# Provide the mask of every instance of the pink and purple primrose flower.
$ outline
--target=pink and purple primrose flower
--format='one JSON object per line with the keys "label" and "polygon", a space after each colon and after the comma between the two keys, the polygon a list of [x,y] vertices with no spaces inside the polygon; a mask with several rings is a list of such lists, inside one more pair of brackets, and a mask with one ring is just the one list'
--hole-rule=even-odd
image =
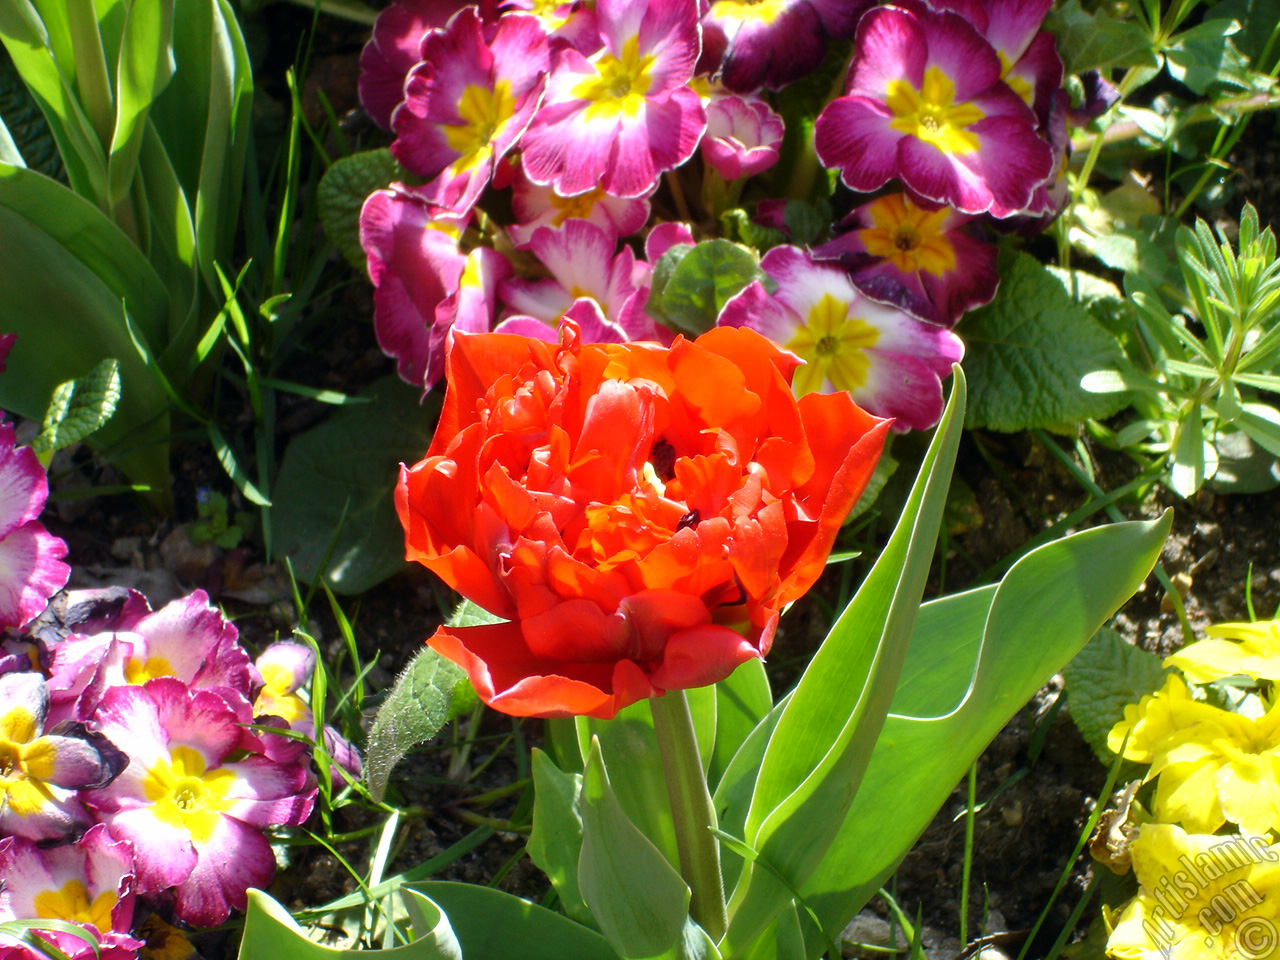
{"label": "pink and purple primrose flower", "polygon": [[412,174],[435,179],[423,189],[427,197],[458,212],[469,210],[493,176],[494,165],[516,144],[540,104],[549,64],[549,40],[536,16],[510,13],[499,18],[488,41],[477,10],[470,6],[458,12],[443,29],[430,32],[422,43],[422,59],[407,75],[404,101],[395,110],[391,122],[397,136],[391,152]]}
{"label": "pink and purple primrose flower", "polygon": [[696,0],[599,0],[595,8],[602,47],[590,55],[566,44],[555,50],[543,104],[522,139],[524,171],[533,182],[553,186],[563,197],[584,193],[599,187],[617,197],[639,197],[651,191],[661,174],[683,164],[695,150],[707,123],[701,99],[689,86],[702,48]]}
{"label": "pink and purple primrose flower", "polygon": [[869,299],[854,285],[848,273],[838,264],[818,262],[798,247],[780,246],[768,251],[760,266],[778,287],[772,295],[756,280],[724,306],[718,325],[748,327],[772,339],[805,361],[796,371],[792,385],[796,393],[848,391],[859,406],[879,417],[893,417],[895,431],[928,429],[938,421],[943,409],[941,382],[963,355],[963,344],[953,333],[941,326],[919,320],[890,305]]}
{"label": "pink and purple primrose flower", "polygon": [[977,217],[948,207],[914,201],[907,193],[890,193],[857,207],[840,224],[845,232],[812,251],[817,259],[837,261],[849,270],[852,281],[871,298],[894,305],[922,319],[953,328],[964,312],[991,301],[998,287],[997,248],[981,239],[975,232]]}
{"label": "pink and purple primrose flower", "polygon": [[62,560],[66,553],[65,542],[47,532],[38,519],[48,495],[48,484],[45,471],[29,446],[17,446],[13,425],[0,422],[0,628],[22,626],[44,611],[50,597],[65,585],[69,578],[70,568]]}
{"label": "pink and purple primrose flower", "polygon": [[828,104],[814,126],[815,151],[826,166],[839,169],[844,183],[856,191],[873,192],[895,177],[915,193],[931,201],[948,204],[965,213],[1008,217],[1027,208],[1036,189],[1053,173],[1054,149],[1037,133],[1038,119],[1030,104],[1002,78],[1010,76],[997,51],[970,22],[950,10],[938,11],[908,0],[896,5],[873,8],[859,22],[845,95]]}
{"label": "pink and purple primrose flower", "polygon": [[138,893],[171,897],[176,915],[194,926],[213,926],[225,921],[232,909],[244,909],[248,887],[265,887],[275,874],[275,856],[262,831],[269,826],[298,825],[310,814],[315,792],[303,763],[278,763],[265,755],[265,744],[246,727],[253,719],[248,703],[231,701],[213,690],[194,690],[174,677],[160,677],[139,686],[118,686],[107,690],[94,715],[93,726],[130,757],[129,765],[105,788],[86,792],[86,803],[114,837],[128,841],[133,849]]}
{"label": "pink and purple primrose flower", "polygon": [[[59,929],[40,930],[40,936],[72,960],[132,960],[144,943],[130,935],[134,916],[133,855],[128,843],[111,839],[104,824],[90,827],[76,843],[47,847],[22,837],[0,838],[0,922],[12,920],[55,920],[80,924],[96,943],[96,947],[83,938]],[[30,946],[0,942],[0,960],[47,960],[46,955]]]}

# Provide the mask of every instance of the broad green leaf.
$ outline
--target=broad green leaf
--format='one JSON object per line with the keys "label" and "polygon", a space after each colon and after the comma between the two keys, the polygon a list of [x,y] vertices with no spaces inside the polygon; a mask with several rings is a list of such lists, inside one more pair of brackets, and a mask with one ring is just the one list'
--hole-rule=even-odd
{"label": "broad green leaf", "polygon": [[87,376],[65,382],[57,387],[43,421],[42,431],[32,442],[31,446],[42,458],[82,440],[99,429],[110,419],[120,401],[121,385],[118,360],[108,358],[101,361]]}
{"label": "broad green leaf", "polygon": [[400,675],[379,709],[369,733],[365,754],[365,774],[370,793],[378,801],[383,797],[392,768],[414,747],[433,738],[448,720],[455,689],[466,676],[461,669],[428,646],[418,652]]}
{"label": "broad green leaf", "polygon": [[[66,187],[33,170],[0,164],[0,208],[27,220],[92,272],[115,298],[117,305],[123,301],[136,325],[154,346],[166,343],[165,326],[170,305],[163,281],[131,240],[95,206]],[[59,282],[47,269],[23,275],[34,299],[43,299],[45,286]],[[61,336],[78,336],[82,326],[78,323],[56,330]],[[17,240],[17,234],[4,233],[6,253]],[[116,309],[114,324],[123,333],[122,312]],[[11,271],[16,268],[0,259],[0,271]],[[100,354],[92,359],[95,363],[104,356],[122,354]]]}
{"label": "broad green leaf", "polygon": [[[990,740],[1050,677],[1060,670],[1116,609],[1136,591],[1156,562],[1173,520],[1169,512],[1156,521],[1122,523],[1091,529],[1038,548],[1019,560],[999,584],[929,602],[921,608],[893,704],[860,788],[837,839],[821,866],[800,890],[830,935],[836,933],[874,895]],[[821,942],[810,930],[811,956]]]}
{"label": "broad green leaf", "polygon": [[1172,452],[1173,461],[1169,469],[1170,488],[1183,497],[1189,497],[1199,490],[1207,476],[1211,476],[1212,472],[1207,470],[1206,465],[1202,412],[1199,404],[1193,404],[1192,410],[1180,419]]}
{"label": "broad green leaf", "polygon": [[128,5],[117,61],[114,92],[116,103],[115,125],[108,160],[108,200],[113,205],[120,203],[129,193],[137,166],[146,121],[151,105],[175,71],[172,43],[174,0],[155,0],[143,3],[133,2]]}
{"label": "broad green leaf", "polygon": [[1067,74],[1077,74],[1093,69],[1103,70],[1115,66],[1122,67],[1156,65],[1151,39],[1137,20],[1118,20],[1102,7],[1091,13],[1084,10],[1080,0],[1066,0],[1051,11],[1045,22],[1045,27],[1058,37],[1057,46],[1064,60]]}
{"label": "broad green leaf", "polygon": [[360,152],[334,161],[321,178],[316,194],[320,220],[326,235],[352,266],[363,273],[366,268],[366,258],[360,241],[359,218],[364,202],[370,194],[404,178],[406,174],[387,148]]}
{"label": "broad green leaf", "polygon": [[966,343],[964,367],[973,385],[966,426],[1012,432],[1109,416],[1125,406],[1122,396],[1091,393],[1081,387],[1082,378],[1096,371],[1112,369],[1123,355],[1118,340],[1070,295],[1062,277],[1054,274],[1026,253],[1003,254],[1000,259],[1001,288],[996,301],[965,316],[957,331]]}
{"label": "broad green leaf", "polygon": [[717,704],[715,738],[708,768],[708,782],[713,792],[728,765],[745,740],[772,708],[773,702],[767,674],[762,661],[753,659],[742,664],[727,678],[714,686]]}
{"label": "broad green leaf", "polygon": [[47,122],[73,189],[87,196],[104,196],[106,187],[106,152],[75,93],[75,65],[64,3],[43,4],[40,12],[27,0],[9,0],[0,4],[0,38]]}
{"label": "broad green leaf", "polygon": [[1142,696],[1152,693],[1163,684],[1165,672],[1159,657],[1126,641],[1112,629],[1102,629],[1063,670],[1070,714],[1080,732],[1104,764],[1110,765],[1115,756],[1107,747],[1108,736],[1113,726],[1123,718],[1125,705],[1138,703]]}
{"label": "broad green leaf", "polygon": [[474,884],[439,881],[405,884],[405,889],[419,891],[445,912],[467,960],[618,960],[618,956],[600,934],[561,915],[497,889]]}
{"label": "broad green leaf", "polygon": [[590,913],[579,891],[577,874],[583,835],[582,819],[578,803],[582,784],[582,775],[562,772],[543,751],[535,748],[532,757],[532,769],[535,792],[532,827],[526,850],[533,861],[552,881],[566,914],[582,922],[590,922]]}
{"label": "broad green leaf", "polygon": [[343,949],[325,946],[309,938],[285,908],[263,891],[250,888],[242,938],[238,956],[239,960],[357,960],[365,957],[389,960],[462,960],[463,953],[446,916],[427,896],[406,885],[403,889],[405,902],[416,939],[403,946],[382,950]]}
{"label": "broad green leaf", "polygon": [[296,569],[307,579],[315,575],[328,556],[324,575],[335,591],[347,594],[361,593],[403,568],[404,534],[395,513],[393,495],[400,464],[420,461],[429,446],[435,418],[434,409],[419,406],[416,392],[392,375],[375,382],[363,395],[371,402],[338,408],[330,419],[293,439],[286,450],[272,495],[275,557],[289,556]]}
{"label": "broad green leaf", "polygon": [[613,719],[606,721],[583,717],[578,719],[580,741],[587,745],[584,753],[590,750],[592,738],[598,738],[600,752],[608,769],[612,795],[635,827],[674,865],[678,864],[675,826],[672,821],[662,759],[655,734],[653,717],[647,700],[640,700],[620,710]]}
{"label": "broad green leaf", "polygon": [[661,852],[640,831],[626,815],[613,792],[598,741],[593,739],[585,768],[581,801],[584,835],[579,868],[579,889],[605,937],[623,959],[636,960],[660,956],[678,944],[684,934],[691,891]]}
{"label": "broad green leaf", "polygon": [[645,307],[647,313],[656,320],[674,329],[676,325],[674,321],[667,317],[662,307],[662,298],[666,288],[680,263],[694,248],[694,244],[686,243],[674,244],[662,254],[654,265],[650,282],[650,291]]}
{"label": "broad green leaf", "polygon": [[754,280],[763,276],[755,256],[746,248],[722,239],[713,239],[698,244],[678,261],[660,296],[659,305],[664,318],[678,331],[695,336],[709,330],[715,323],[726,302]]}
{"label": "broad green leaf", "polygon": [[1258,61],[1269,45],[1275,26],[1280,20],[1280,0],[1221,0],[1211,8],[1214,18],[1234,19],[1241,23],[1242,31],[1232,37],[1234,44],[1252,61],[1255,68],[1263,73],[1270,70],[1280,55],[1280,51],[1272,47],[1267,63]]}
{"label": "broad green leaf", "polygon": [[116,357],[120,363],[121,397],[115,414],[92,438],[93,445],[102,450],[127,438],[130,453],[117,459],[117,464],[136,482],[167,493],[171,485],[167,449],[167,396],[137,353],[124,322],[125,308],[117,294],[90,268],[45,231],[0,205],[0,235],[5,238],[4,256],[0,258],[0,311],[5,331],[18,334],[8,361],[9,369],[22,375],[0,377],[0,407],[36,421],[42,420],[54,391],[64,381],[87,375],[104,357]]}
{"label": "broad green leaf", "polygon": [[1239,419],[1238,426],[1254,443],[1276,457],[1280,457],[1280,412],[1268,404],[1250,402],[1242,404],[1242,412]]}
{"label": "broad green leaf", "polygon": [[951,396],[896,528],[879,559],[814,656],[782,712],[766,748],[745,821],[743,838],[760,859],[745,866],[730,901],[730,925],[722,945],[730,955],[739,952],[766,930],[793,896],[779,876],[795,889],[816,869],[840,828],[860,782],[890,704],[932,560],[964,418],[965,376],[955,367]]}
{"label": "broad green leaf", "polygon": [[1234,20],[1215,17],[1177,35],[1164,51],[1169,74],[1202,97],[1213,88],[1223,89],[1231,87],[1247,89],[1252,85],[1248,59],[1235,46],[1231,37],[1240,32],[1240,24]]}

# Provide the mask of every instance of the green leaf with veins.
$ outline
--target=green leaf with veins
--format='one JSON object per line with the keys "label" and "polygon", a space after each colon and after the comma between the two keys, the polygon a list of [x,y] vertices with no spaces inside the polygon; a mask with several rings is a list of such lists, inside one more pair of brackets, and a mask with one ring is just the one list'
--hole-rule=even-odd
{"label": "green leaf with veins", "polygon": [[957,331],[967,345],[963,365],[971,380],[971,394],[966,426],[1011,432],[1110,416],[1125,405],[1121,395],[1088,393],[1081,386],[1082,378],[1095,371],[1112,369],[1123,356],[1119,341],[1072,297],[1065,274],[1056,274],[1025,253],[1005,253],[1000,258],[1001,289],[994,302],[966,316]]}

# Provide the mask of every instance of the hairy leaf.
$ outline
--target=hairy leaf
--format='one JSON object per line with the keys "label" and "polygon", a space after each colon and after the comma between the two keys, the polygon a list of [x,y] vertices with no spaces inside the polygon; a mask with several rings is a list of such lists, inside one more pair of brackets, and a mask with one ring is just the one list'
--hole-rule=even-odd
{"label": "hairy leaf", "polygon": [[1142,696],[1152,693],[1162,685],[1166,673],[1158,657],[1126,641],[1113,630],[1105,629],[1099,631],[1064,670],[1070,713],[1077,727],[1103,763],[1110,764],[1115,757],[1107,747],[1108,735],[1113,726],[1123,718],[1125,705],[1138,703]]}
{"label": "hairy leaf", "polygon": [[966,316],[958,330],[968,347],[963,365],[971,380],[971,395],[966,426],[1012,432],[1108,416],[1124,406],[1123,396],[1089,393],[1080,386],[1084,375],[1112,368],[1123,355],[1120,343],[1070,294],[1065,274],[1055,274],[1025,253],[1002,254],[1000,261],[1001,292],[993,303]]}
{"label": "hairy leaf", "polygon": [[359,219],[363,204],[370,194],[404,178],[406,173],[386,148],[361,152],[335,160],[322,177],[317,190],[320,220],[326,235],[356,269],[363,272],[367,266],[359,235]]}

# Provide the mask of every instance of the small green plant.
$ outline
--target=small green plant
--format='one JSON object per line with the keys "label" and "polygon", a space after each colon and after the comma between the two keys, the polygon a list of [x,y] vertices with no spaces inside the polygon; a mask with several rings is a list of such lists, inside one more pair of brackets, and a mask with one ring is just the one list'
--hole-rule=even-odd
{"label": "small green plant", "polygon": [[1113,444],[1162,459],[1170,487],[1182,496],[1191,496],[1218,471],[1223,451],[1241,436],[1271,458],[1280,458],[1280,410],[1263,398],[1280,390],[1280,263],[1276,258],[1276,239],[1270,227],[1260,231],[1256,209],[1247,204],[1241,214],[1238,241],[1234,247],[1221,227],[1215,233],[1203,220],[1178,230],[1175,244],[1186,290],[1182,313],[1171,312],[1151,276],[1135,272],[1126,277],[1126,291],[1134,308],[1135,324],[1125,360],[1116,369],[1088,375],[1083,386],[1096,392],[1130,391],[1138,417],[1114,432],[1101,431]]}

